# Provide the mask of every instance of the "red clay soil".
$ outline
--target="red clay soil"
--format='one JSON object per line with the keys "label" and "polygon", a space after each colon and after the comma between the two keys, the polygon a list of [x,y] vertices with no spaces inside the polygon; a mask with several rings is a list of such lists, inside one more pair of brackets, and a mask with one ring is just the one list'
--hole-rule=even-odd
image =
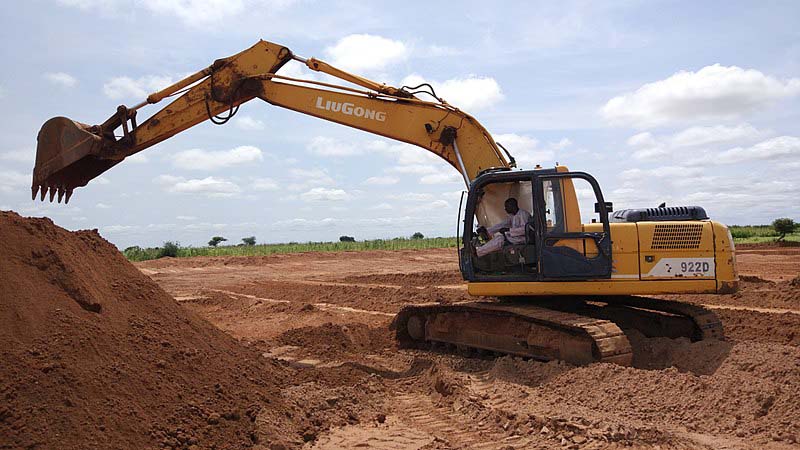
{"label": "red clay soil", "polygon": [[25,219],[12,212],[0,212],[0,400],[0,448],[216,448],[221,449],[258,448],[292,448],[301,446],[303,431],[326,425],[320,420],[312,425],[301,410],[303,399],[282,397],[278,389],[294,377],[294,370],[279,361],[265,359],[182,306],[133,266],[112,246],[94,231],[69,232],[54,225],[49,219]]}

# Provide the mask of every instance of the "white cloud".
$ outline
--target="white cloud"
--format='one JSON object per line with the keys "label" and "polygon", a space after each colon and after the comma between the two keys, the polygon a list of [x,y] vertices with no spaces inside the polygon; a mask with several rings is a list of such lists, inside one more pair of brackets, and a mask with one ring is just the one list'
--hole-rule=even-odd
{"label": "white cloud", "polygon": [[4,98],[6,94],[6,90],[4,86],[2,85],[0,85],[0,99]]}
{"label": "white cloud", "polygon": [[173,81],[171,77],[163,76],[148,75],[135,79],[126,76],[116,77],[111,79],[103,85],[103,92],[109,98],[114,100],[123,99],[143,100],[150,94],[171,85]]}
{"label": "white cloud", "polygon": [[651,169],[631,169],[623,171],[620,175],[620,179],[641,179],[664,178],[675,179],[689,177],[696,177],[702,175],[703,171],[699,167],[676,166],[664,166]]}
{"label": "white cloud", "polygon": [[274,180],[270,178],[256,178],[253,182],[251,186],[253,190],[260,191],[273,191],[279,189],[278,183]]}
{"label": "white cloud", "polygon": [[292,231],[301,230],[308,230],[328,228],[338,224],[340,221],[334,218],[327,218],[310,220],[302,218],[291,219],[278,221],[272,224],[272,229],[287,229]]}
{"label": "white cloud", "polygon": [[214,25],[224,25],[233,17],[239,16],[250,11],[257,11],[261,9],[272,12],[281,10],[293,4],[296,0],[141,0],[134,2],[123,0],[57,0],[64,5],[74,7],[87,11],[99,11],[107,15],[115,16],[134,8],[140,8],[156,16],[173,17],[178,19],[185,25],[193,27],[206,27]]}
{"label": "white cloud", "polygon": [[[519,168],[532,168],[537,164],[545,165],[555,160],[555,152],[551,145],[546,148],[542,148],[538,140],[529,136],[508,133],[494,136],[495,141],[499,142],[514,156]],[[555,144],[561,148],[569,144],[570,140],[562,140]]]}
{"label": "white cloud", "polygon": [[301,194],[300,197],[303,201],[342,201],[349,200],[352,196],[345,191],[340,189],[330,189],[322,187],[317,187]]}
{"label": "white cloud", "polygon": [[[464,78],[449,79],[442,82],[428,80],[417,74],[412,74],[401,80],[401,85],[414,86],[424,83],[428,83],[432,85],[437,96],[443,99],[453,106],[469,113],[490,107],[503,100],[504,96],[500,86],[494,78],[471,75]],[[418,95],[423,100],[433,100],[430,96]]]}
{"label": "white cloud", "polygon": [[387,195],[386,198],[392,200],[415,201],[421,202],[434,200],[435,197],[431,194],[427,193],[404,193],[402,194],[397,194]]}
{"label": "white cloud", "polygon": [[193,149],[181,151],[172,156],[173,165],[178,168],[189,170],[213,170],[242,164],[251,163],[263,160],[263,153],[259,148],[252,146],[240,146],[229,150],[217,151],[208,151],[200,149]]}
{"label": "white cloud", "polygon": [[429,185],[438,184],[460,183],[464,182],[463,176],[458,173],[459,172],[451,171],[450,172],[444,173],[432,174],[426,175],[420,178],[420,183]]}
{"label": "white cloud", "polygon": [[289,170],[289,176],[295,181],[287,186],[288,189],[296,191],[308,189],[312,187],[325,186],[329,186],[335,184],[335,180],[331,177],[326,169],[315,168],[307,169],[293,168]]}
{"label": "white cloud", "polygon": [[169,175],[162,175],[153,180],[155,183],[161,185],[168,192],[194,194],[203,194],[212,197],[229,197],[241,192],[241,188],[237,184],[222,178],[212,177],[208,177],[201,179],[190,179]]}
{"label": "white cloud", "polygon": [[341,39],[334,45],[326,48],[325,53],[333,65],[349,71],[358,72],[383,69],[392,64],[404,61],[408,56],[409,50],[403,42],[369,34],[352,34]]}
{"label": "white cloud", "polygon": [[353,156],[361,153],[361,150],[355,146],[329,137],[320,136],[316,136],[308,143],[306,147],[309,152],[320,156],[335,157]]}
{"label": "white cloud", "polygon": [[412,164],[414,165],[402,165],[389,168],[385,171],[393,173],[408,174],[420,175],[436,173],[438,171],[434,166],[430,165]]}
{"label": "white cloud", "polygon": [[48,72],[43,75],[46,80],[54,84],[69,88],[76,86],[78,82],[76,78],[69,74],[64,72]]}
{"label": "white cloud", "polygon": [[245,2],[242,0],[144,0],[143,5],[152,12],[158,15],[163,15],[174,16],[178,18],[188,25],[197,26],[214,23],[222,23],[225,18],[237,15],[241,13],[245,10]]}
{"label": "white cloud", "polygon": [[692,162],[698,164],[734,164],[748,161],[765,160],[775,160],[789,158],[800,158],[800,138],[789,136],[779,136],[759,143],[749,147],[737,147],[716,153],[709,153],[694,160]]}
{"label": "white cloud", "polygon": [[96,208],[101,209],[109,209],[112,207],[108,205],[103,203],[97,203],[96,206]]}
{"label": "white cloud", "polygon": [[443,160],[441,158],[428,150],[417,146],[401,142],[393,142],[386,140],[373,140],[362,146],[371,152],[379,153],[395,159],[396,163],[400,165],[417,165],[434,164]]}
{"label": "white cloud", "polygon": [[672,135],[656,136],[649,132],[640,133],[632,136],[627,140],[627,144],[634,148],[633,157],[642,161],[649,161],[664,160],[674,156],[687,157],[696,156],[698,152],[713,153],[709,150],[698,149],[698,147],[704,147],[717,145],[721,143],[733,141],[749,141],[764,135],[749,124],[745,123],[734,126],[717,125],[713,126],[697,126],[688,128]]}
{"label": "white cloud", "polygon": [[101,176],[99,177],[94,179],[93,182],[94,184],[101,185],[107,185],[111,183],[111,181],[107,178],[103,176]]}
{"label": "white cloud", "polygon": [[10,193],[13,192],[19,192],[27,188],[30,188],[32,180],[31,175],[9,170],[0,170],[0,192]]}
{"label": "white cloud", "polygon": [[237,116],[234,123],[239,129],[247,131],[265,130],[265,125],[263,121],[254,118],[250,116]]}
{"label": "white cloud", "polygon": [[0,154],[0,160],[27,163],[33,163],[35,159],[35,151],[32,149],[21,149],[17,150],[7,151]]}
{"label": "white cloud", "polygon": [[711,150],[709,146],[713,147],[725,142],[736,141],[745,142],[753,140],[765,134],[746,123],[733,126],[718,125],[714,126],[697,126],[688,128],[671,135],[655,136],[650,132],[644,132],[632,136],[627,140],[627,144],[635,149],[632,156],[640,161],[650,161],[665,160],[672,157],[691,158],[697,158],[697,154],[716,155],[720,154],[718,150]]}
{"label": "white cloud", "polygon": [[192,216],[180,215],[175,217],[177,218],[176,219],[183,221],[196,221],[198,218],[196,216]]}
{"label": "white cloud", "polygon": [[779,99],[800,94],[800,78],[794,78],[784,81],[768,76],[757,70],[715,64],[703,68],[696,72],[681,71],[665,79],[646,84],[636,90],[613,98],[606,103],[601,112],[606,119],[615,124],[623,124],[641,127],[649,127],[690,120],[719,119],[731,119],[764,107]]}
{"label": "white cloud", "polygon": [[369,209],[376,210],[392,210],[393,208],[394,207],[390,204],[384,202],[373,206]]}
{"label": "white cloud", "polygon": [[466,53],[466,50],[456,48],[447,46],[435,45],[429,45],[422,51],[420,55],[426,57],[442,57],[462,55]]}
{"label": "white cloud", "polygon": [[141,164],[149,162],[149,158],[141,152],[140,152],[126,158],[125,159],[126,162],[132,163]]}
{"label": "white cloud", "polygon": [[691,127],[675,134],[671,139],[671,144],[675,146],[697,146],[715,143],[758,138],[761,134],[758,130],[749,124],[746,123],[731,127],[722,125],[704,127],[700,126]]}
{"label": "white cloud", "polygon": [[124,234],[124,233],[137,230],[140,227],[132,225],[111,225],[107,226],[101,226],[100,229],[103,233],[116,234]]}
{"label": "white cloud", "polygon": [[439,211],[445,209],[450,208],[450,204],[447,201],[439,199],[440,200],[434,200],[430,202],[424,204],[420,206],[414,206],[410,211]]}
{"label": "white cloud", "polygon": [[363,184],[368,185],[373,185],[382,186],[398,184],[399,180],[397,177],[388,176],[374,176],[370,177],[363,182]]}

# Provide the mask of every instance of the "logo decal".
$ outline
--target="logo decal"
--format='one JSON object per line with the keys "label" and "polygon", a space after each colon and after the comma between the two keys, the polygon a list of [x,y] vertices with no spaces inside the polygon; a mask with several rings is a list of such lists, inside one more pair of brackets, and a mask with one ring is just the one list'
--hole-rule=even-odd
{"label": "logo decal", "polygon": [[361,117],[381,122],[385,122],[387,116],[386,112],[373,110],[359,106],[355,106],[353,103],[345,102],[338,102],[329,100],[325,100],[321,97],[317,97],[315,106],[318,109],[335,112],[357,117]]}

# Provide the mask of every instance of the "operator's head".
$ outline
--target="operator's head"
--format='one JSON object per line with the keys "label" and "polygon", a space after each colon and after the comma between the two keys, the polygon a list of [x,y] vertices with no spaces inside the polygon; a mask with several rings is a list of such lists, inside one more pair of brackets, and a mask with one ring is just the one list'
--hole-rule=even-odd
{"label": "operator's head", "polygon": [[510,198],[505,201],[505,202],[504,206],[505,210],[508,214],[516,214],[519,210],[518,204],[516,199],[514,198]]}

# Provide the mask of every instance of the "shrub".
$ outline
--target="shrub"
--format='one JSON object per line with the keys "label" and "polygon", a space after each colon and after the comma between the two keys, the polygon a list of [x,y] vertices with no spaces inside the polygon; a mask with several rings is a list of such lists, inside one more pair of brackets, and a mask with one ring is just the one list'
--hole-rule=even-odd
{"label": "shrub", "polygon": [[734,239],[744,239],[749,238],[755,236],[755,233],[750,230],[741,228],[730,228],[731,234]]}
{"label": "shrub", "polygon": [[226,241],[227,241],[227,239],[223,237],[219,236],[213,236],[208,243],[208,245],[213,247],[217,247],[219,243]]}
{"label": "shrub", "polygon": [[355,242],[355,238],[350,236],[340,236],[339,241],[342,242]]}
{"label": "shrub", "polygon": [[424,235],[420,232],[415,232],[411,237],[411,239],[424,239]]}
{"label": "shrub", "polygon": [[178,252],[180,247],[178,242],[166,241],[163,245],[159,250],[158,255],[157,253],[157,258],[168,257],[178,257]]}
{"label": "shrub", "polygon": [[256,237],[254,236],[249,236],[251,237],[246,237],[241,239],[243,244],[247,246],[252,246],[256,245]]}
{"label": "shrub", "polygon": [[793,219],[787,218],[778,218],[773,221],[772,225],[776,233],[779,233],[780,235],[777,240],[780,241],[784,240],[785,236],[795,231],[796,225]]}

